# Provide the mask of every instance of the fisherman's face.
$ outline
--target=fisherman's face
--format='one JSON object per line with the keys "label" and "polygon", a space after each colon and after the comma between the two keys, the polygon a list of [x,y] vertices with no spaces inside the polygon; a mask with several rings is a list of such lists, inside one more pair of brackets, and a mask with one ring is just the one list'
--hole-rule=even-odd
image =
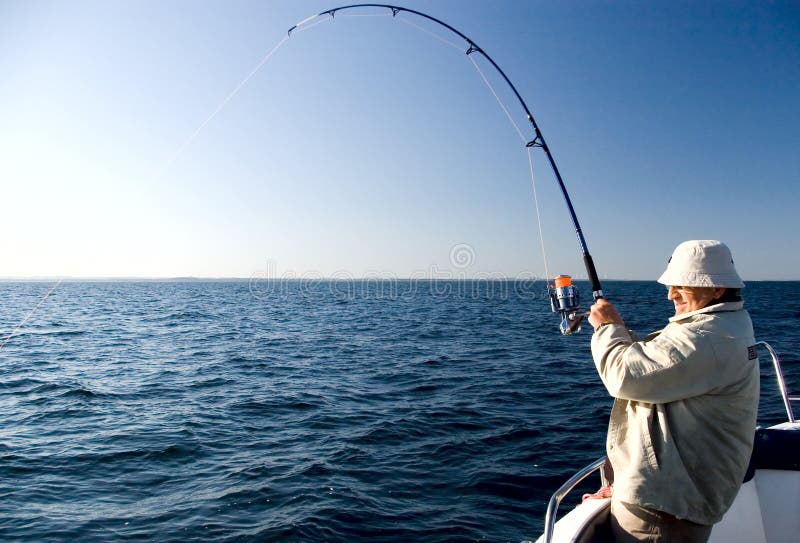
{"label": "fisherman's face", "polygon": [[675,309],[675,315],[679,315],[701,309],[711,304],[713,301],[724,293],[724,289],[709,287],[691,287],[669,286],[667,298],[673,302]]}

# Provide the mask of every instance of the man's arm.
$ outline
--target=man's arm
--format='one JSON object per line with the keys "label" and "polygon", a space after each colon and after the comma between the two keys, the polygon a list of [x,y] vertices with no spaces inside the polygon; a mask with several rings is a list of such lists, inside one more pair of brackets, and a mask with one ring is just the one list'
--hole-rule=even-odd
{"label": "man's arm", "polygon": [[593,358],[598,372],[609,393],[616,398],[653,403],[666,403],[704,394],[719,385],[719,368],[718,360],[708,339],[685,326],[670,327],[650,341],[635,341],[628,330],[622,325],[613,323],[599,326],[593,335],[591,344]]}

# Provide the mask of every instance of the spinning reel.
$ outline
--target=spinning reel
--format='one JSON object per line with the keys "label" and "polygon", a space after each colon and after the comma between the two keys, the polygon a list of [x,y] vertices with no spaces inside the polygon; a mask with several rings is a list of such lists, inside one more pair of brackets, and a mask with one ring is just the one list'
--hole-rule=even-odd
{"label": "spinning reel", "polygon": [[554,278],[554,284],[548,284],[548,291],[550,299],[552,311],[560,314],[562,319],[559,328],[563,335],[569,335],[580,332],[581,328],[581,322],[585,315],[583,314],[578,314],[580,299],[579,293],[577,287],[571,283],[571,276],[567,275],[560,275]]}

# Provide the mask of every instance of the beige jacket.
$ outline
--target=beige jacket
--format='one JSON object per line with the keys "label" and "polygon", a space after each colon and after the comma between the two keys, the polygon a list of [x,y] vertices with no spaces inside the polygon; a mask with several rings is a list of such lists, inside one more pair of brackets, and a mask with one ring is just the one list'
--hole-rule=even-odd
{"label": "beige jacket", "polygon": [[603,383],[614,399],[607,437],[607,453],[615,472],[614,499],[662,511],[680,518],[707,525],[718,522],[731,504],[742,482],[752,449],[759,394],[759,370],[752,323],[741,302],[727,302],[673,317],[665,328],[639,341],[622,325],[604,324],[593,335],[591,344],[594,361]]}

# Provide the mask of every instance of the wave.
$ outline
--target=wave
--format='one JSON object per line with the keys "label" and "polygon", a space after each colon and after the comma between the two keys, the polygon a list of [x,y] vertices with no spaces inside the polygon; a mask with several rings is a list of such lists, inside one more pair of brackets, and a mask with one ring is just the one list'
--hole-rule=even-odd
{"label": "wave", "polygon": [[[63,305],[44,305],[38,332],[63,335],[29,337],[37,346],[0,351],[0,457],[3,535],[8,540],[143,541],[277,541],[384,542],[519,541],[537,534],[549,494],[572,472],[602,454],[610,401],[589,360],[589,334],[561,338],[546,300],[512,299],[500,304],[419,293],[389,301],[355,297],[342,306],[323,292],[310,297],[290,294],[265,300],[250,297],[245,284],[174,283],[66,285],[75,292]],[[783,324],[798,308],[784,303],[794,295],[782,285],[747,285],[758,337],[776,338],[776,347],[790,354],[800,343],[800,335]],[[631,311],[642,308],[638,300],[664,297],[659,285],[624,284]],[[800,366],[785,364],[786,381],[796,381]]]}

